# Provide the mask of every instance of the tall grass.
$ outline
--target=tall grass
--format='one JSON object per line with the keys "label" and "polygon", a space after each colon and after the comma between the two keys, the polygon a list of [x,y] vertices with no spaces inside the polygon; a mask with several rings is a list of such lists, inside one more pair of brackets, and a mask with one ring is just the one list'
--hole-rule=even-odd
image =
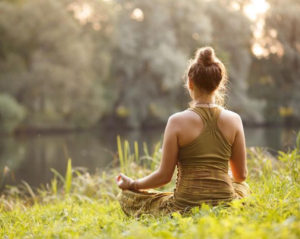
{"label": "tall grass", "polygon": [[143,154],[141,157],[139,153],[141,147],[137,141],[134,141],[133,146],[126,140],[122,140],[118,134],[117,138],[117,142],[118,156],[120,167],[120,171],[128,175],[132,176],[136,176],[136,168],[141,167],[144,169],[153,170],[157,167],[160,160],[161,153],[160,150],[161,144],[160,142],[156,143],[153,149],[153,153],[151,154],[146,143],[143,141]]}
{"label": "tall grass", "polygon": [[64,189],[65,187],[65,193],[68,194],[70,193],[72,184],[72,168],[71,159],[69,158],[68,160],[66,173],[65,180]]}
{"label": "tall grass", "polygon": [[138,164],[140,163],[139,154],[139,149],[138,142],[136,141],[134,141],[134,146],[135,158],[134,158]]}
{"label": "tall grass", "polygon": [[[204,204],[200,207],[195,207],[189,214],[181,215],[177,213],[170,215],[155,218],[149,215],[145,215],[138,219],[127,217],[122,211],[117,201],[116,197],[120,191],[115,182],[115,177],[120,170],[134,177],[145,176],[158,166],[161,157],[160,146],[156,145],[151,153],[145,143],[140,145],[135,141],[132,146],[128,141],[117,138],[119,160],[120,166],[105,172],[98,171],[96,174],[90,175],[87,170],[72,168],[71,159],[68,160],[66,173],[64,177],[53,169],[54,177],[50,184],[35,190],[31,189],[29,185],[23,184],[17,187],[7,187],[5,193],[0,198],[0,238],[158,238],[247,238],[285,238],[292,239],[300,238],[300,180],[299,176],[300,168],[300,133],[297,138],[296,147],[286,152],[279,152],[276,158],[263,149],[259,148],[248,148],[249,177],[247,181],[252,189],[252,195],[242,200],[233,201],[230,207],[217,206],[213,207]],[[171,191],[174,185],[168,184],[160,190]],[[142,147],[142,153],[138,152]]]}

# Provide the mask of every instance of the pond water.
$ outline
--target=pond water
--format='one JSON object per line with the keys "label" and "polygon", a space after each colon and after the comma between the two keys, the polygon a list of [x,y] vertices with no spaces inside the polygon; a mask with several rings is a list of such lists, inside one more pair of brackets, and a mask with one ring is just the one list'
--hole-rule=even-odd
{"label": "pond water", "polygon": [[[121,139],[127,139],[131,143],[138,141],[140,145],[140,155],[142,152],[142,143],[145,142],[151,150],[157,142],[161,140],[163,135],[163,129],[152,129],[154,130],[132,131],[97,130],[93,132],[83,132],[59,134],[39,134],[14,137],[1,137],[0,142],[0,188],[5,184],[18,184],[23,180],[34,186],[49,182],[53,175],[50,169],[53,168],[64,175],[68,157],[72,158],[72,163],[73,167],[82,167],[87,168],[89,172],[93,173],[97,169],[104,170],[117,164],[117,145],[116,141],[117,135],[121,135]],[[258,146],[267,147],[271,153],[276,154],[278,150],[286,150],[291,147],[295,146],[296,135],[299,129],[291,129],[276,127],[270,127],[266,128],[260,127],[247,127],[245,131],[247,147]],[[8,167],[10,170],[7,178],[3,181],[3,173],[4,167]]]}

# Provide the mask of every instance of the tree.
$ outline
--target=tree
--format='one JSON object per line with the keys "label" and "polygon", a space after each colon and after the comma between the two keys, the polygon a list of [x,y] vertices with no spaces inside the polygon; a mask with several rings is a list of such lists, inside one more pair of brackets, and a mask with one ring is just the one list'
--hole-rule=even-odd
{"label": "tree", "polygon": [[[84,28],[72,15],[68,7],[69,1],[47,0],[43,1],[33,0],[16,6],[5,2],[0,3],[0,30],[1,34],[0,45],[0,89],[12,95],[28,109],[27,125],[42,127],[62,127],[66,128],[83,127],[94,125],[99,119],[105,107],[105,102],[101,86],[101,73],[95,73],[95,46],[91,34],[85,34]],[[101,61],[106,55],[101,58],[96,58]]]}
{"label": "tree", "polygon": [[300,18],[299,13],[300,9],[300,5],[299,1],[291,0],[287,1],[279,0],[270,1],[271,7],[265,19],[265,24],[264,33],[261,44],[266,54],[264,57],[256,59],[253,65],[253,73],[251,78],[252,94],[263,99],[267,99],[267,105],[265,115],[269,122],[284,122],[289,125],[293,121],[299,121],[300,117],[299,99],[300,84],[299,80],[300,74]]}
{"label": "tree", "polygon": [[264,119],[262,112],[264,106],[264,102],[256,100],[250,97],[248,93],[248,79],[252,62],[251,43],[252,37],[251,24],[241,10],[235,10],[230,7],[231,0],[221,1],[217,0],[215,1],[210,1],[207,7],[207,11],[213,26],[213,43],[219,51],[221,60],[224,62],[228,70],[229,77],[228,92],[228,101],[227,105],[233,110],[241,114],[242,118],[247,119],[248,122],[262,123]]}
{"label": "tree", "polygon": [[[189,42],[193,42],[193,34],[203,35],[203,42],[207,40],[207,35],[209,35],[209,27],[199,26],[196,20],[198,16],[201,16],[201,8],[197,8],[198,1],[185,2],[179,1],[137,1],[127,0],[120,3],[121,9],[118,19],[115,40],[115,49],[113,53],[112,68],[113,76],[119,89],[117,93],[118,96],[115,105],[116,117],[126,117],[126,123],[133,127],[152,124],[154,122],[165,121],[170,114],[178,110],[176,106],[180,101],[177,96],[178,89],[182,90],[183,83],[182,78],[191,49],[184,41]],[[187,16],[187,22],[182,22],[183,16]],[[204,14],[200,19],[205,19]],[[183,9],[184,15],[180,14]],[[185,29],[185,33],[180,31]],[[185,40],[183,35],[186,35]]]}
{"label": "tree", "polygon": [[9,95],[5,94],[0,94],[0,133],[3,132],[9,133],[13,132],[16,127],[24,120],[26,113],[25,109],[21,105],[16,102],[14,98]]}
{"label": "tree", "polygon": [[251,31],[249,22],[241,11],[234,11],[229,8],[224,1],[213,1],[205,2],[196,0],[190,1],[173,1],[155,2],[126,0],[120,3],[121,9],[117,26],[115,41],[116,48],[113,54],[113,60],[112,71],[120,87],[115,107],[120,116],[126,118],[128,123],[135,127],[153,120],[153,116],[156,121],[165,119],[173,112],[186,107],[187,98],[183,88],[183,75],[186,68],[188,59],[192,57],[196,49],[205,45],[212,45],[217,49],[217,53],[228,67],[230,80],[229,106],[240,113],[250,121],[262,121],[261,103],[249,98],[247,81],[251,60]]}

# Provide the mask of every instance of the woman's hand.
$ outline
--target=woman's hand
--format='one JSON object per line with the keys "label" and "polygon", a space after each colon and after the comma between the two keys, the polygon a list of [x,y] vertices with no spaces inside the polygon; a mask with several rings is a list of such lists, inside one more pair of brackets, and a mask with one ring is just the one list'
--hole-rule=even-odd
{"label": "woman's hand", "polygon": [[122,190],[129,189],[133,189],[134,180],[125,175],[121,173],[116,177],[116,179],[118,187],[122,189]]}

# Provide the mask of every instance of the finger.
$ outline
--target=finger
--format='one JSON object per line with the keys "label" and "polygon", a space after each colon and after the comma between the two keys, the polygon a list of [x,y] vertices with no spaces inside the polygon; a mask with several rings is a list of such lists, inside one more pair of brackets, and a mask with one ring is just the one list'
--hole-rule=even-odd
{"label": "finger", "polygon": [[123,179],[119,179],[121,180],[117,181],[118,186],[119,185],[123,185],[124,184],[124,180]]}
{"label": "finger", "polygon": [[125,186],[122,184],[121,184],[117,186],[119,187],[119,188],[123,190],[125,189]]}
{"label": "finger", "polygon": [[124,180],[129,181],[131,179],[129,177],[121,173],[122,174],[120,174],[123,179]]}

